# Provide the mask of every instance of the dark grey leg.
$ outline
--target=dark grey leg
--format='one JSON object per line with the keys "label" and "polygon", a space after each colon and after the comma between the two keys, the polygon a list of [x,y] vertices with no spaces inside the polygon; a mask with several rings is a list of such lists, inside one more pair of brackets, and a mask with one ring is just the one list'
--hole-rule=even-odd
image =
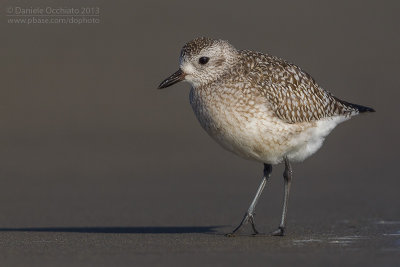
{"label": "dark grey leg", "polygon": [[284,199],[283,208],[280,226],[277,230],[272,233],[272,235],[277,236],[283,236],[285,231],[286,223],[287,212],[288,202],[291,184],[292,176],[292,170],[291,165],[287,157],[284,158],[285,164],[285,169],[283,174],[284,180]]}
{"label": "dark grey leg", "polygon": [[262,180],[260,185],[259,186],[255,196],[251,204],[238,227],[235,228],[232,233],[226,235],[230,237],[231,237],[235,235],[241,228],[249,222],[251,223],[252,229],[254,234],[258,234],[260,232],[256,231],[254,218],[255,214],[255,209],[256,205],[269,178],[272,171],[272,165],[268,164],[264,164],[264,171]]}

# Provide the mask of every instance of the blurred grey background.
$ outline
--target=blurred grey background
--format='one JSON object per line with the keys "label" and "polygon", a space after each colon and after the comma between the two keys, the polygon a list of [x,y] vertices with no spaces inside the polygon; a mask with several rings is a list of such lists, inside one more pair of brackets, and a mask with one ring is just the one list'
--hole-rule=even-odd
{"label": "blurred grey background", "polygon": [[[400,6],[397,1],[173,1],[97,1],[1,1],[0,122],[0,233],[4,258],[8,262],[31,263],[44,248],[33,244],[34,240],[47,240],[54,243],[48,261],[62,259],[71,261],[74,252],[90,263],[91,256],[111,260],[95,249],[106,248],[117,250],[129,260],[138,250],[142,256],[156,252],[158,257],[167,251],[175,251],[169,234],[188,232],[182,237],[193,250],[180,248],[188,258],[194,252],[206,255],[208,242],[197,244],[197,233],[213,228],[218,235],[228,231],[239,222],[248,206],[261,178],[263,165],[241,159],[219,147],[200,127],[188,102],[189,84],[182,83],[162,91],[155,89],[162,80],[177,70],[180,48],[198,35],[229,40],[237,49],[247,49],[270,53],[297,64],[312,75],[318,83],[338,97],[350,102],[374,107],[378,112],[357,117],[337,127],[326,140],[324,146],[313,156],[302,163],[294,165],[294,179],[288,218],[288,235],[305,237],[314,233],[335,232],[335,222],[351,222],[354,232],[361,231],[377,221],[400,221],[399,176],[398,171],[399,127]],[[11,7],[99,7],[101,23],[97,24],[16,25],[8,23],[7,9]],[[279,224],[283,189],[282,166],[277,166],[257,208],[257,222],[261,230],[269,232]],[[233,248],[246,247],[251,251],[264,250],[262,240],[222,241],[223,237],[218,237],[215,242],[222,242],[229,248],[237,264],[241,259]],[[128,252],[119,247],[120,242],[131,246]],[[77,234],[75,244],[65,233]],[[11,228],[27,228],[27,232],[13,232]],[[57,239],[70,244],[60,249]],[[400,243],[392,248],[399,253]],[[87,232],[99,232],[94,237]],[[35,232],[39,227],[45,232]]]}

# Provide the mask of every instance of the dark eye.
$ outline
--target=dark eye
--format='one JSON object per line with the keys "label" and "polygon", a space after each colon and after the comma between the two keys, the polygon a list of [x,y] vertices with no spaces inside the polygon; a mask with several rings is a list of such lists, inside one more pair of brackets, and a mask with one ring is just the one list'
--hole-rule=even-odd
{"label": "dark eye", "polygon": [[204,65],[209,61],[209,57],[200,57],[199,59],[199,63],[202,65]]}

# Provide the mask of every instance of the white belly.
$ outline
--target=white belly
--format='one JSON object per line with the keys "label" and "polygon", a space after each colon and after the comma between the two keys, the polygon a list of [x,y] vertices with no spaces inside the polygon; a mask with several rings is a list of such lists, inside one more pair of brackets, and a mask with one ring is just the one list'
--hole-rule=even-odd
{"label": "white belly", "polygon": [[299,161],[303,160],[318,150],[322,144],[325,137],[338,123],[344,120],[344,118],[329,118],[315,122],[307,122],[292,124],[286,123],[275,116],[266,103],[252,103],[251,108],[247,109],[248,103],[245,105],[225,105],[223,99],[209,99],[205,102],[196,94],[192,90],[190,96],[190,102],[195,113],[201,125],[211,137],[226,149],[244,158],[258,161],[263,163],[276,164],[282,161],[283,157],[287,156],[291,161]]}

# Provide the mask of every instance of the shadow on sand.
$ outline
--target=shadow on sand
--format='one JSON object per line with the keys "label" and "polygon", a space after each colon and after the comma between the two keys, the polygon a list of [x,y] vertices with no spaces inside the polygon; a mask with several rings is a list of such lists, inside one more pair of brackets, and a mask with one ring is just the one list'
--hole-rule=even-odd
{"label": "shadow on sand", "polygon": [[127,234],[169,234],[192,233],[218,233],[215,231],[223,226],[168,226],[150,227],[143,226],[139,227],[37,227],[15,228],[0,228],[0,232],[57,232],[80,233],[104,233]]}

